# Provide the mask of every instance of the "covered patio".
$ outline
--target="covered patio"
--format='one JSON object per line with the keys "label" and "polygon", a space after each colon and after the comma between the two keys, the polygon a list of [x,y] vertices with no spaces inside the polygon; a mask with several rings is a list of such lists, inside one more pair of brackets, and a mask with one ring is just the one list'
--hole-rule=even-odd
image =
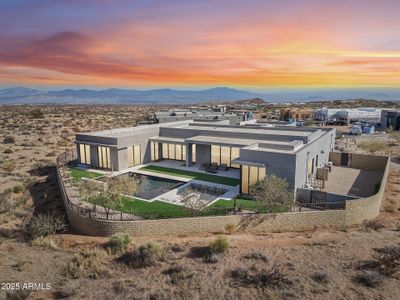
{"label": "covered patio", "polygon": [[[186,164],[184,161],[168,160],[161,160],[156,162],[154,161],[148,163],[145,165],[151,165],[175,169],[200,173],[207,174],[211,174],[201,168],[201,164],[199,163],[193,163],[189,166],[186,166]],[[223,170],[217,170],[217,173],[213,173],[212,175],[227,177],[231,178],[240,179],[240,169],[228,168],[229,169],[225,171]]]}

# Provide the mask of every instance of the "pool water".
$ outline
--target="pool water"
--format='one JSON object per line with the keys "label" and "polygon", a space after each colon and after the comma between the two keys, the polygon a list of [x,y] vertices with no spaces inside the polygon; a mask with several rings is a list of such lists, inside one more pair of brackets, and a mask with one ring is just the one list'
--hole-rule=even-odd
{"label": "pool water", "polygon": [[175,188],[185,183],[184,182],[152,176],[130,172],[125,174],[119,175],[124,177],[128,176],[130,177],[135,176],[139,181],[139,186],[138,191],[135,192],[133,196],[149,200],[154,198],[169,191],[170,190]]}

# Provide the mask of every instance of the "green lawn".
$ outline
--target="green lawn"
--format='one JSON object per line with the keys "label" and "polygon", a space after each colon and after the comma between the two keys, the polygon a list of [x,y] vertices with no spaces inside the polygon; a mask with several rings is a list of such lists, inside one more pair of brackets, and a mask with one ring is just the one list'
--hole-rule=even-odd
{"label": "green lawn", "polygon": [[185,208],[181,206],[160,201],[149,202],[137,199],[130,198],[128,197],[124,197],[122,203],[122,207],[117,210],[125,212],[130,212],[148,219],[163,218],[172,218],[185,217],[189,216],[189,212]]}
{"label": "green lawn", "polygon": [[[236,201],[237,208],[239,208],[252,211],[257,211],[261,213],[265,213],[270,212],[268,211],[270,210],[265,207],[260,205],[257,201],[249,199],[241,198],[237,198]],[[234,200],[228,201],[220,199],[210,206],[209,208],[218,208],[233,209],[234,207]],[[271,209],[273,213],[284,212],[288,210],[281,207],[275,207]]]}
{"label": "green lawn", "polygon": [[[116,210],[124,212],[130,212],[147,219],[168,218],[175,218],[197,216],[226,215],[225,214],[233,210],[234,206],[234,202],[220,199],[213,204],[202,211],[198,211],[194,213],[182,206],[177,205],[156,200],[157,201],[149,202],[124,196],[121,207]],[[262,212],[269,212],[266,208],[261,207],[256,201],[247,199],[237,199],[237,207],[248,210]],[[282,212],[287,211],[282,209],[274,208],[271,212]]]}
{"label": "green lawn", "polygon": [[87,178],[95,178],[102,175],[103,174],[88,171],[73,167],[72,167],[68,169],[68,170],[73,178],[74,178],[74,181],[78,181],[82,178],[84,177]]}
{"label": "green lawn", "polygon": [[169,168],[158,166],[151,165],[140,168],[140,170],[171,175],[175,176],[188,178],[205,181],[232,186],[236,186],[236,185],[240,184],[240,180],[238,179],[220,176],[189,171]]}

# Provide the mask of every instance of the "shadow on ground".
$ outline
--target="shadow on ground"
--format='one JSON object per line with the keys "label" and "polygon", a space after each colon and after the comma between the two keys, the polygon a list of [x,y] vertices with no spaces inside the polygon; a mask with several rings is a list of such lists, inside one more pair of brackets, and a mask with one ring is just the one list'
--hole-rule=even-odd
{"label": "shadow on ground", "polygon": [[32,198],[34,210],[34,214],[42,213],[48,214],[52,214],[56,216],[66,217],[66,213],[57,181],[56,168],[55,166],[46,166],[30,170],[30,174],[34,174],[37,176],[45,176],[45,178],[40,180],[32,186],[29,190]]}

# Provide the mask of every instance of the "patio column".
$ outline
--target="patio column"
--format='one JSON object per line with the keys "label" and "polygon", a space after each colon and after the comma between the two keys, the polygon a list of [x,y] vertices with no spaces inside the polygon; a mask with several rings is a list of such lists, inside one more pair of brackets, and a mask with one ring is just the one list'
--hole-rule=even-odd
{"label": "patio column", "polygon": [[192,144],[190,143],[189,142],[186,146],[186,167],[188,167],[192,165],[192,154],[193,156],[192,149]]}
{"label": "patio column", "polygon": [[162,154],[162,143],[158,142],[157,143],[157,157],[158,159],[156,160],[161,160],[163,159]]}

